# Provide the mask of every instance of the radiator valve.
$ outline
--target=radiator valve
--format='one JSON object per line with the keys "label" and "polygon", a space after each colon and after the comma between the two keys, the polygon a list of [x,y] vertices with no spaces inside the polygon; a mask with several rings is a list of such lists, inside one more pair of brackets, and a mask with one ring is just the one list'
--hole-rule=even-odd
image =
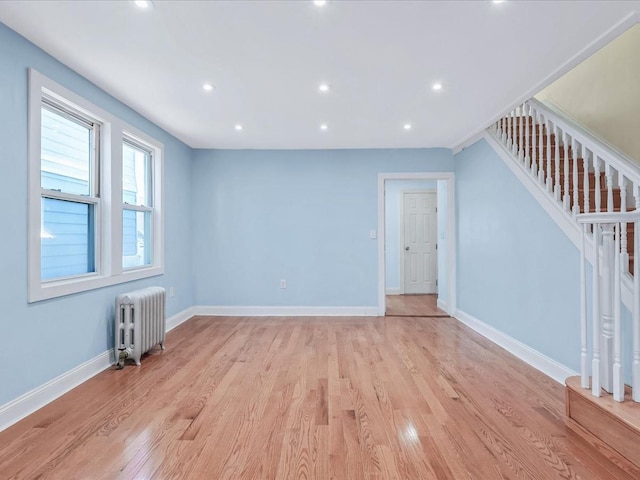
{"label": "radiator valve", "polygon": [[117,369],[123,369],[124,367],[125,360],[131,356],[132,352],[131,348],[126,348],[122,349],[119,349],[119,351],[118,360],[116,365]]}

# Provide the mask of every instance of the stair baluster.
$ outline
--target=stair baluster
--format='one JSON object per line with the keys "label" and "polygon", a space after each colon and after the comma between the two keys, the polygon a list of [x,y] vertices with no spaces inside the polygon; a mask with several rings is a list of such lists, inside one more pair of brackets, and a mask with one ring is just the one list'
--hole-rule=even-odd
{"label": "stair baluster", "polygon": [[[563,131],[562,136],[562,140],[564,152],[564,159],[563,163],[564,171],[564,191],[563,202],[564,208],[567,212],[571,212],[571,206],[570,204],[571,200],[569,192],[569,168],[570,164],[569,153],[569,137],[567,133]],[[575,215],[575,209],[574,211],[574,217]],[[575,179],[575,172],[574,177]]]}
{"label": "stair baluster", "polygon": [[592,395],[599,397],[601,394],[601,379],[600,356],[601,315],[600,308],[600,295],[595,292],[600,292],[600,254],[600,225],[596,223],[593,227],[594,255],[594,260],[592,268],[592,282],[594,294],[592,296],[592,332],[593,336],[592,341],[592,380],[591,384],[592,390]]}
{"label": "stair baluster", "polygon": [[539,166],[538,169],[538,181],[543,185],[545,180],[544,164],[545,166],[544,157],[544,116],[538,111],[539,120],[538,143]]}
{"label": "stair baluster", "polygon": [[573,213],[574,217],[580,213],[579,194],[578,158],[578,143],[573,137],[571,140],[571,147],[573,170]]}
{"label": "stair baluster", "polygon": [[[583,165],[584,193],[583,192],[584,200],[584,207],[583,212],[586,213],[590,212],[590,197],[589,193],[590,189],[590,184],[588,172],[589,172],[589,154],[588,150],[578,143],[580,151],[582,152],[583,161]],[[580,158],[577,150],[575,156]]]}
{"label": "stair baluster", "polygon": [[537,113],[534,107],[531,109],[532,119],[532,129],[530,133],[531,139],[531,153],[532,157],[531,168],[531,172],[534,178],[537,178],[538,167],[537,162],[538,153],[536,148],[537,142]]}
{"label": "stair baluster", "polygon": [[519,132],[518,155],[518,160],[522,163],[524,160],[524,141],[523,143],[524,136],[523,125],[524,121],[525,109],[525,105],[524,103],[520,106],[519,125]]}
{"label": "stair baluster", "polygon": [[595,212],[597,213],[601,211],[601,186],[600,182],[601,178],[600,173],[600,165],[596,156],[594,159],[594,172],[595,194]]}
{"label": "stair baluster", "polygon": [[[627,233],[628,223],[623,223],[621,230],[621,266],[623,274],[629,273],[629,265],[628,242]],[[618,181],[620,192],[620,212],[627,212],[627,179],[622,173],[618,172]]]}
{"label": "stair baluster", "polygon": [[620,306],[621,300],[621,273],[620,238],[621,234],[620,229],[620,223],[614,224],[614,253],[613,257],[614,263],[613,294],[613,335],[614,341],[612,374],[613,372],[613,396],[614,400],[620,402],[624,401],[624,394],[625,386],[623,378],[621,336],[622,338],[621,327],[621,310]]}
{"label": "stair baluster", "polygon": [[554,124],[554,130],[555,152],[555,178],[554,193],[554,197],[556,201],[560,201],[561,196],[560,175],[560,152],[559,148],[560,138],[560,131],[558,126]]}
{"label": "stair baluster", "polygon": [[526,127],[525,140],[526,144],[525,149],[525,169],[531,170],[530,135],[531,135],[530,126],[531,107],[527,102],[525,105],[525,113],[526,117],[525,118]]}
{"label": "stair baluster", "polygon": [[545,127],[546,133],[545,137],[546,141],[546,182],[547,192],[551,194],[552,192],[553,181],[552,174],[552,169],[551,140],[550,127],[551,123],[547,117],[545,120]]}
{"label": "stair baluster", "polygon": [[612,168],[608,163],[605,167],[606,182],[607,188],[607,211],[612,212],[614,207],[613,202],[613,179]]}

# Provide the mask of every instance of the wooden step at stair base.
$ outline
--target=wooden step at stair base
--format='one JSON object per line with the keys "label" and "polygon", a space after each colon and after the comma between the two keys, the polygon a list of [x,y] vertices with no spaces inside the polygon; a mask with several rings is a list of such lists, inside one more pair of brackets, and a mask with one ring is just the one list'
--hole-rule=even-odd
{"label": "wooden step at stair base", "polygon": [[[591,390],[583,389],[580,384],[580,377],[576,376],[566,379],[566,413],[569,418],[569,422],[575,422],[579,427],[595,437],[640,469],[640,404],[631,401],[631,392],[628,388],[625,395],[625,402],[620,403],[614,401],[611,395],[605,393],[600,397],[591,396]],[[580,429],[576,429],[577,433],[582,433]]]}

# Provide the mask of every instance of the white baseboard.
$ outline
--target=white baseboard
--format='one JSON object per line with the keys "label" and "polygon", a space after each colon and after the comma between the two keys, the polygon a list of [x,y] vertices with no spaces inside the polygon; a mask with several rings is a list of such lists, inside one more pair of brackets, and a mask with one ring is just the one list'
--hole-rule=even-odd
{"label": "white baseboard", "polygon": [[192,308],[195,315],[228,316],[378,316],[377,307],[319,307],[297,306],[196,306]]}
{"label": "white baseboard", "polygon": [[[0,407],[0,432],[46,405],[92,377],[105,370],[115,363],[114,351],[110,349],[66,372],[40,386],[5,404]],[[193,306],[168,318],[166,322],[167,331],[171,330],[192,317],[194,314]]]}
{"label": "white baseboard", "polygon": [[195,315],[194,311],[194,307],[190,307],[166,319],[166,331],[168,332],[188,320]]}
{"label": "white baseboard", "polygon": [[522,360],[563,385],[567,377],[578,375],[578,373],[504,333],[468,314],[458,309],[453,316],[461,322]]}
{"label": "white baseboard", "polygon": [[450,313],[448,310],[448,304],[444,301],[439,298],[438,297],[436,304],[437,308],[438,308],[448,313]]}
{"label": "white baseboard", "polygon": [[401,295],[402,293],[402,292],[400,288],[387,288],[385,292],[387,296],[388,295]]}
{"label": "white baseboard", "polygon": [[99,373],[113,365],[115,361],[113,351],[109,350],[100,354],[95,357],[30,391],[0,407],[0,432],[49,403]]}

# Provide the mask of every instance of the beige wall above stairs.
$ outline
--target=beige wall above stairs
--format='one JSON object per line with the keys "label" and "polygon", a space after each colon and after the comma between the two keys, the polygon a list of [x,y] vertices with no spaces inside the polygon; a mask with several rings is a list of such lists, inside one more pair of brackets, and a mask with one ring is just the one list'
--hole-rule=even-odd
{"label": "beige wall above stairs", "polygon": [[636,24],[619,37],[536,95],[536,99],[553,104],[584,127],[590,130],[613,147],[640,163],[640,24]]}

